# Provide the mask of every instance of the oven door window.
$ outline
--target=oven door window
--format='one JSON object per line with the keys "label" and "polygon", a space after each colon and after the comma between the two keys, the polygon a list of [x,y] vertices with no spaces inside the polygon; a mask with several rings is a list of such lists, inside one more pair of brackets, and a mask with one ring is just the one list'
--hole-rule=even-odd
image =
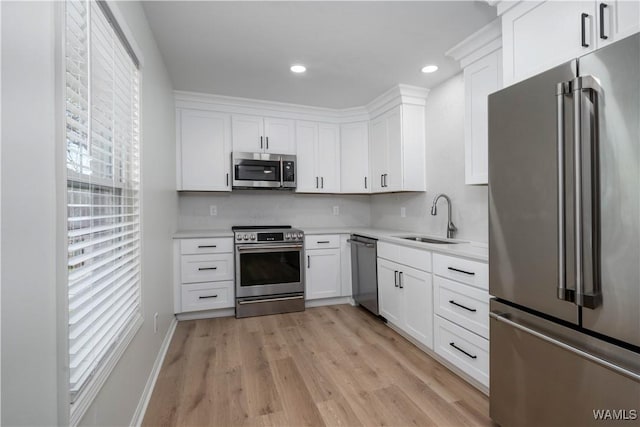
{"label": "oven door window", "polygon": [[257,181],[280,182],[280,161],[262,161],[242,160],[241,163],[235,165],[235,180],[240,181]]}
{"label": "oven door window", "polygon": [[240,254],[240,286],[245,287],[277,284],[296,283],[301,283],[300,251],[295,250],[293,251],[255,252],[244,253]]}

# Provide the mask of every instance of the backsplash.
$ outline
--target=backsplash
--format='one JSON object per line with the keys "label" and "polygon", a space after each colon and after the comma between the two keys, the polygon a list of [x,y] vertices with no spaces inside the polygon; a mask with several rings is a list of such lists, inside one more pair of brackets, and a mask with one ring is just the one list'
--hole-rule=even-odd
{"label": "backsplash", "polygon": [[[357,226],[361,227],[370,225],[370,195],[337,195],[299,194],[288,192],[243,190],[230,193],[180,193],[178,226],[180,230],[189,230],[219,228],[228,228],[235,225],[289,224],[302,227],[342,227]],[[210,216],[210,205],[216,205],[217,216]],[[333,206],[338,206],[339,214],[333,215]]]}

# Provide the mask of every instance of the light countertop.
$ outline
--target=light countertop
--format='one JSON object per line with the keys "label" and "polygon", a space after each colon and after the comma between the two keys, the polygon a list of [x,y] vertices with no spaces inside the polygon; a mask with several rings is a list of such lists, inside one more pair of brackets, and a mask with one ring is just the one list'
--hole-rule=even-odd
{"label": "light countertop", "polygon": [[[442,236],[437,236],[420,233],[398,230],[379,229],[354,227],[299,227],[293,226],[304,231],[308,235],[331,234],[356,234],[377,239],[380,241],[427,250],[434,252],[464,257],[486,262],[488,261],[488,245],[484,243],[465,241],[454,244],[435,244],[405,240],[398,236],[418,235],[428,237],[442,238]],[[213,229],[211,230],[188,230],[176,232],[173,237],[176,239],[189,238],[233,237],[233,232],[229,229]]]}

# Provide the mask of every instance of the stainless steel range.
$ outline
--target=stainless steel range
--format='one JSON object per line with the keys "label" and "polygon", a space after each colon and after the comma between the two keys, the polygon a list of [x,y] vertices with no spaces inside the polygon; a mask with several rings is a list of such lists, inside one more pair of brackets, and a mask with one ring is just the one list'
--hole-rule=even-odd
{"label": "stainless steel range", "polygon": [[298,229],[294,229],[290,226],[234,226],[235,252],[235,272],[236,318],[299,311],[305,310],[304,295],[304,233]]}

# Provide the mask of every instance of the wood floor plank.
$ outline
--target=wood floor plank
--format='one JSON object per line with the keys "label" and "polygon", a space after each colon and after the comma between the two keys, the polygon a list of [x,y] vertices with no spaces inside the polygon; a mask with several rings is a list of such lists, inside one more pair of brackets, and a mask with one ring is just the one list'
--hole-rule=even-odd
{"label": "wood floor plank", "polygon": [[295,364],[291,358],[278,360],[273,362],[273,367],[276,386],[279,393],[282,397],[282,402],[289,425],[294,426],[325,426],[324,422]]}
{"label": "wood floor plank", "polygon": [[308,309],[302,312],[244,319],[222,318],[179,322],[162,367],[143,422],[145,426],[240,426],[244,427],[321,426],[494,426],[488,414],[488,398],[363,309],[344,305]]}

